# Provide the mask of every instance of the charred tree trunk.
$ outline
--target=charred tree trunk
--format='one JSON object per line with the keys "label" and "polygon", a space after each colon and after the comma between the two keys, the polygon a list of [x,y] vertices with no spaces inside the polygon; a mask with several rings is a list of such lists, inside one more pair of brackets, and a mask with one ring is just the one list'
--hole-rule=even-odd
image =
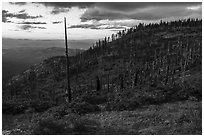
{"label": "charred tree trunk", "polygon": [[110,84],[109,80],[110,82],[109,78],[110,72],[108,72],[108,80],[107,78],[108,84],[108,88],[107,86],[108,89],[108,93],[109,91],[109,82]]}
{"label": "charred tree trunk", "polygon": [[134,82],[133,87],[135,87],[137,86],[138,78],[138,72],[136,72],[134,76],[134,80],[133,84]]}
{"label": "charred tree trunk", "polygon": [[101,89],[100,80],[98,76],[96,76],[96,90],[99,91]]}
{"label": "charred tree trunk", "polygon": [[120,89],[123,90],[124,88],[124,79],[123,75],[121,75],[120,80]]}
{"label": "charred tree trunk", "polygon": [[67,72],[67,85],[66,98],[68,95],[68,102],[70,103],[72,99],[71,96],[70,80],[69,73],[69,60],[68,51],[67,36],[67,31],[66,22],[66,18],[64,18],[65,28],[65,40],[66,52],[65,50],[66,58]]}
{"label": "charred tree trunk", "polygon": [[166,71],[165,84],[166,85],[167,85],[169,76],[169,65],[167,65]]}

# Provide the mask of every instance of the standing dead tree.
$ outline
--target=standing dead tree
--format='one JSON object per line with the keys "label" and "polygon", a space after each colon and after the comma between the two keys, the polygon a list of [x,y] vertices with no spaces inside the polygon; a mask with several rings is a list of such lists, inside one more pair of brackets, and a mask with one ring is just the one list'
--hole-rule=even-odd
{"label": "standing dead tree", "polygon": [[71,91],[70,84],[69,69],[69,61],[68,50],[67,35],[66,19],[67,18],[64,18],[65,30],[65,40],[66,52],[65,50],[66,58],[67,72],[67,84],[66,97],[66,99],[68,95],[68,101],[70,104],[71,100]]}
{"label": "standing dead tree", "polygon": [[99,91],[101,89],[100,80],[98,76],[96,76],[96,90]]}

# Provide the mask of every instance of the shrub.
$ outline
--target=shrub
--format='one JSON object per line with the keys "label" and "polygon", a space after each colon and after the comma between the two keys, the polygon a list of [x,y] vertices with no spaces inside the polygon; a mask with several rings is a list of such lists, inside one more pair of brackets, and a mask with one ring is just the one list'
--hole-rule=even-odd
{"label": "shrub", "polygon": [[13,100],[8,100],[10,101],[6,101],[2,102],[2,113],[5,114],[11,114],[13,115],[23,113],[25,110],[26,109],[28,108],[28,103],[26,102],[20,102]]}
{"label": "shrub", "polygon": [[200,82],[196,82],[188,83],[186,81],[184,91],[186,95],[187,93],[188,98],[189,96],[194,97],[199,100],[203,99],[202,98],[202,85],[199,84],[201,84],[201,80]]}
{"label": "shrub", "polygon": [[107,99],[110,100],[107,104],[106,102],[106,110],[120,110],[118,111],[127,110],[133,110],[139,107],[140,107],[140,99],[142,99],[138,96],[139,94],[140,93],[135,93],[135,92],[131,90],[126,90],[128,91],[120,91],[117,93],[116,94],[112,99]]}
{"label": "shrub", "polygon": [[67,108],[70,107],[66,104],[61,104],[61,105],[50,108],[40,116],[39,116],[35,119],[33,120],[36,121],[40,121],[41,119],[50,118],[57,119],[55,120],[63,118],[64,116],[70,113],[71,113],[71,109]]}
{"label": "shrub", "polygon": [[105,95],[101,95],[93,94],[91,95],[85,95],[83,98],[84,101],[94,105],[102,104],[106,102],[107,102],[107,96]]}
{"label": "shrub", "polygon": [[53,103],[48,101],[44,101],[34,100],[36,101],[32,101],[30,104],[31,107],[34,108],[35,112],[43,112],[52,107],[53,105]]}
{"label": "shrub", "polygon": [[94,112],[100,111],[100,108],[98,106],[90,104],[86,102],[73,102],[70,106],[73,112],[78,114],[82,114]]}
{"label": "shrub", "polygon": [[50,102],[46,101],[41,101],[37,100],[33,101],[28,101],[14,100],[10,100],[8,101],[4,101],[2,104],[2,113],[7,114],[14,114],[12,115],[24,113],[26,109],[31,108],[29,107],[34,108],[35,112],[43,112],[47,110],[49,108],[53,106],[54,105]]}
{"label": "shrub", "polygon": [[34,128],[32,132],[32,134],[39,135],[77,135],[92,134],[96,134],[98,133],[97,130],[100,124],[95,121],[87,119],[82,119],[79,115],[75,114],[69,114],[66,116],[62,118],[64,119],[57,120],[53,118],[46,118],[39,121],[39,122]]}
{"label": "shrub", "polygon": [[44,119],[39,121],[38,125],[34,128],[33,133],[33,134],[38,135],[57,135],[64,134],[65,130],[65,125],[64,123],[60,123],[50,118],[46,119]]}
{"label": "shrub", "polygon": [[123,91],[118,91],[114,97],[107,103],[106,104],[106,110],[120,110],[118,111],[125,110],[134,110],[142,106],[146,105],[159,104],[171,101],[174,101],[186,99],[187,94],[181,93],[181,88],[178,86],[171,87],[169,86],[163,86],[159,85],[159,86],[154,88],[152,87],[145,87],[141,90],[131,89],[127,89]]}

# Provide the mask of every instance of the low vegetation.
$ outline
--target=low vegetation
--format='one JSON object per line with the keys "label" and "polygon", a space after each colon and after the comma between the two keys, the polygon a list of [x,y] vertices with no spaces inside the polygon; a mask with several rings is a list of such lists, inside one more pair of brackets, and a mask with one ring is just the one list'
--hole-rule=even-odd
{"label": "low vegetation", "polygon": [[7,121],[11,120],[8,115],[6,116],[3,115],[3,134],[25,134],[48,135],[62,135],[69,134],[75,135],[88,134],[97,135],[126,134],[128,135],[133,134],[138,135],[143,134],[152,135],[156,134],[161,135],[188,135],[192,134],[194,135],[198,135],[202,134],[202,103],[193,101],[180,101],[173,103],[166,103],[159,105],[149,105],[138,109],[133,111],[103,111],[96,113],[92,113],[83,115],[79,115],[68,111],[62,114],[62,108],[58,107],[53,108],[43,113],[34,114],[30,115],[23,114],[16,116],[14,120],[9,122]]}

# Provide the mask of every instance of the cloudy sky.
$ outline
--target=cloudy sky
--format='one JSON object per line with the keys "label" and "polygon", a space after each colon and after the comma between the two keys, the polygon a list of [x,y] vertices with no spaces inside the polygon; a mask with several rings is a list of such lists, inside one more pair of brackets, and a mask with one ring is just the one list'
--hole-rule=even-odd
{"label": "cloudy sky", "polygon": [[64,39],[64,26],[63,22],[65,16],[67,19],[68,36],[70,40],[95,39],[99,39],[117,32],[117,31],[134,26],[141,22],[147,23],[152,22],[157,22],[161,20],[174,20],[188,18],[202,18],[202,3],[174,3],[164,3],[158,2],[154,3],[148,2],[136,2],[132,3],[116,2],[107,3],[93,2],[74,2],[70,3],[60,2],[46,2],[42,3],[32,2],[2,2],[2,35],[4,38],[25,39]]}

